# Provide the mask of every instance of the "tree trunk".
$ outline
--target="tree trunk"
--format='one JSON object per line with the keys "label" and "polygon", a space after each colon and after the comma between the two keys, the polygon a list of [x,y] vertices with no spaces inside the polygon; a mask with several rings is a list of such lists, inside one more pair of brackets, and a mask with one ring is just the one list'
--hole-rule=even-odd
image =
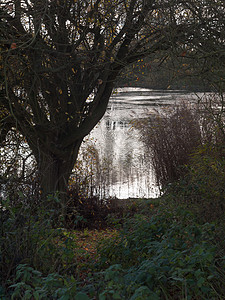
{"label": "tree trunk", "polygon": [[54,196],[58,195],[60,201],[62,217],[65,219],[66,211],[67,190],[68,186],[68,181],[77,158],[79,149],[81,144],[82,140],[78,140],[74,145],[66,148],[61,155],[56,155],[50,151],[40,152],[38,157],[36,157],[38,163],[38,167],[40,182],[41,189],[43,198],[47,198],[50,195]]}

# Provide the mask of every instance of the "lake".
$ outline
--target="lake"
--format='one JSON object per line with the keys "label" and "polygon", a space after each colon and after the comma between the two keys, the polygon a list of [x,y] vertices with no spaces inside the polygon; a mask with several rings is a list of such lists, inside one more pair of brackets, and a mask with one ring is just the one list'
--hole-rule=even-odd
{"label": "lake", "polygon": [[[110,99],[107,111],[103,118],[87,138],[97,151],[99,160],[99,165],[98,169],[93,169],[94,184],[93,186],[97,189],[93,192],[99,194],[101,198],[114,197],[120,198],[147,197],[157,197],[159,194],[159,189],[156,184],[153,170],[151,166],[151,162],[146,159],[146,150],[141,140],[139,131],[132,126],[132,121],[143,118],[154,117],[158,112],[161,113],[170,107],[175,103],[182,101],[187,101],[189,102],[196,101],[197,96],[192,93],[181,91],[173,91],[153,90],[141,88],[130,88],[119,88],[114,91]],[[24,144],[19,155],[23,157],[29,154],[28,144]],[[90,177],[90,164],[83,163],[84,169],[88,169],[84,177]],[[8,153],[5,148],[8,159],[12,160],[14,156],[14,152]],[[4,186],[2,183],[2,192],[0,189],[0,196],[4,196]],[[34,161],[30,157],[28,169]],[[83,144],[84,151],[87,144],[87,142]],[[91,186],[91,193],[94,191]]]}
{"label": "lake", "polygon": [[151,167],[151,162],[147,161],[144,146],[140,139],[140,132],[132,126],[132,121],[136,119],[152,117],[158,112],[160,113],[175,103],[182,101],[187,101],[191,102],[196,101],[197,96],[192,93],[183,91],[173,91],[155,90],[140,88],[133,88],[119,88],[114,91],[110,99],[109,105],[106,113],[101,121],[91,133],[91,138],[95,140],[95,145],[98,150],[99,155],[102,160],[107,161],[107,171],[104,176],[105,184],[107,187],[107,196],[122,198],[135,197],[159,197],[159,188],[156,184],[154,178],[154,173]]}

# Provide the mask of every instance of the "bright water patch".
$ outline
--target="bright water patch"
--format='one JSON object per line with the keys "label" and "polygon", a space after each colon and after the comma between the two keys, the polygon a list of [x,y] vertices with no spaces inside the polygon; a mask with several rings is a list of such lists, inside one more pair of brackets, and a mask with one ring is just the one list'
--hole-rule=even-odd
{"label": "bright water patch", "polygon": [[108,196],[115,196],[119,198],[138,197],[158,197],[159,193],[159,189],[155,183],[154,174],[151,166],[151,162],[147,161],[144,146],[140,139],[140,132],[132,126],[132,120],[137,119],[152,117],[158,112],[163,112],[167,107],[172,105],[181,101],[194,101],[196,98],[193,94],[182,91],[164,91],[136,88],[120,88],[115,90],[110,100],[107,112],[96,128],[92,131],[91,135],[96,141],[96,146],[102,159],[108,160]]}

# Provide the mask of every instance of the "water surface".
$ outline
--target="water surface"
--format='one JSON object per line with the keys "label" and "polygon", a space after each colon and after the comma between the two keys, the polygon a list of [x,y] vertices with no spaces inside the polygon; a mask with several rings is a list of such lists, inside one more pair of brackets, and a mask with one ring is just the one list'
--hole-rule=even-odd
{"label": "water surface", "polygon": [[153,90],[141,88],[120,88],[115,90],[110,100],[106,114],[96,128],[92,131],[91,136],[96,140],[96,144],[99,154],[102,159],[108,160],[108,171],[107,175],[108,187],[108,195],[120,198],[137,197],[157,197],[159,194],[159,189],[156,185],[154,178],[154,173],[151,167],[151,163],[147,161],[144,146],[140,139],[140,132],[132,126],[132,121],[136,119],[152,117],[158,112],[161,113],[173,104],[182,101],[195,101],[196,98],[194,94],[183,91],[167,91]]}

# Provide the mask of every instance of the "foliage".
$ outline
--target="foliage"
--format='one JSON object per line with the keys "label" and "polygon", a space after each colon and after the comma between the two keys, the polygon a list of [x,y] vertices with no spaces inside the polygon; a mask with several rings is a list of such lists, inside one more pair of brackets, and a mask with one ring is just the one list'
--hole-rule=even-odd
{"label": "foliage", "polygon": [[149,221],[139,217],[126,224],[118,239],[111,239],[102,243],[99,250],[101,255],[100,264],[103,264],[107,269],[99,275],[102,283],[100,286],[101,292],[100,299],[165,299],[179,299],[183,298],[188,299],[192,299],[198,297],[208,297],[212,299],[217,297],[217,293],[212,287],[212,282],[220,277],[215,265],[215,248],[211,247],[209,242],[212,237],[213,226],[208,224],[201,226],[190,222],[190,214],[178,212],[181,218],[177,219],[173,215],[165,214],[154,215]]}
{"label": "foliage", "polygon": [[8,287],[13,290],[11,297],[11,299],[55,299],[66,300],[73,299],[77,300],[81,299],[84,300],[88,300],[89,298],[85,293],[81,292],[77,288],[77,282],[73,276],[69,277],[61,276],[56,273],[48,274],[46,277],[42,275],[42,273],[33,269],[25,264],[17,266],[16,277],[16,283]]}
{"label": "foliage", "polygon": [[68,199],[66,205],[66,227],[71,229],[76,228],[104,228],[107,224],[107,217],[113,213],[121,217],[123,213],[124,209],[123,207],[118,205],[118,199],[109,197],[107,191],[110,184],[106,174],[108,173],[111,166],[104,158],[99,158],[99,152],[92,139],[88,138],[82,146],[76,163],[69,181],[68,194]]}
{"label": "foliage", "polygon": [[[207,223],[198,225],[193,214],[181,208],[170,207],[171,202],[167,204],[164,199],[144,200],[132,200],[128,204],[129,210],[135,209],[136,216],[124,216],[118,230],[90,230],[74,231],[68,232],[63,229],[53,229],[49,222],[45,223],[46,215],[51,222],[51,216],[44,211],[37,212],[35,218],[30,209],[18,207],[13,210],[4,203],[6,209],[1,213],[5,220],[1,229],[3,233],[1,259],[3,267],[1,274],[3,285],[1,292],[2,297],[13,299],[78,299],[150,299],[193,299],[198,298],[223,299],[224,261],[214,244],[216,228],[214,224]],[[32,222],[28,228],[28,218]],[[114,227],[119,223],[115,220]],[[17,261],[13,255],[17,255]]]}
{"label": "foliage", "polygon": [[102,193],[97,189],[102,185],[99,181],[99,174],[102,170],[101,161],[100,162],[99,152],[92,138],[88,137],[82,143],[78,157],[73,169],[69,182],[69,188],[70,192],[75,192],[76,189],[77,196],[80,196],[84,198],[92,197],[97,194],[98,196]]}
{"label": "foliage", "polygon": [[152,89],[169,90],[198,91],[208,91],[213,88],[209,84],[202,81],[200,77],[201,76],[197,77],[195,73],[195,69],[191,67],[190,63],[190,59],[186,57],[182,57],[177,56],[157,58],[152,60],[151,56],[141,60],[136,63],[125,68],[118,81],[118,85],[121,86],[142,87]]}
{"label": "foliage", "polygon": [[225,211],[224,203],[225,195],[225,140],[225,124],[223,104],[223,95],[217,96],[216,94],[205,96],[200,104],[201,112],[200,117],[201,139],[201,144],[195,148],[189,157],[189,163],[184,167],[185,171],[183,176],[181,177],[171,185],[168,185],[165,190],[166,192],[165,196],[171,199],[175,198],[177,203],[182,204],[186,204],[189,208],[191,204],[192,209],[198,217],[198,220],[202,222],[210,222],[214,221],[218,223],[223,220]]}
{"label": "foliage", "polygon": [[[36,164],[29,147],[24,138],[21,136],[16,128],[8,131],[0,145],[0,191],[1,196],[5,198],[8,196],[11,200],[11,204],[13,203],[17,204],[20,200],[20,196],[22,193],[25,197],[23,198],[28,198],[32,197],[37,199],[39,195],[39,187],[37,181],[37,168]],[[2,138],[2,131],[1,136]]]}
{"label": "foliage", "polygon": [[201,121],[202,135],[204,144],[212,145],[216,150],[217,153],[220,147],[223,152],[225,136],[225,126],[224,103],[224,95],[216,93],[207,94],[203,96],[203,97],[199,99],[201,112]]}
{"label": "foliage", "polygon": [[81,250],[77,256],[77,262],[78,264],[77,271],[80,282],[85,282],[87,286],[87,284],[92,283],[94,277],[96,272],[99,259],[99,255],[97,251],[97,245],[102,241],[107,238],[113,238],[119,235],[118,234],[117,230],[108,228],[98,230],[91,230],[87,228],[83,230],[76,230],[74,234],[76,238],[77,244]]}
{"label": "foliage", "polygon": [[[1,272],[0,276],[4,287],[7,286],[7,282],[11,280],[15,275],[16,267],[20,264],[27,264],[36,269],[46,274],[57,271],[57,272],[71,274],[75,272],[76,268],[76,260],[73,252],[77,250],[76,242],[66,230],[61,228],[54,229],[53,227],[55,215],[54,217],[55,212],[46,206],[47,201],[45,202],[45,206],[39,206],[38,210],[31,202],[30,205],[25,202],[24,206],[22,202],[16,206],[11,206],[9,200],[3,201],[2,199],[1,204],[1,248],[0,252],[1,266]],[[48,202],[52,204],[52,198]]]}
{"label": "foliage", "polygon": [[78,195],[76,190],[70,190],[70,197],[67,203],[66,224],[67,228],[74,229],[95,228],[102,229],[108,226],[109,222],[108,223],[108,218],[111,214],[115,214],[116,216],[121,218],[124,215],[125,211],[124,207],[118,205],[118,199],[116,198],[101,199],[97,196],[89,197],[86,198],[82,195]]}
{"label": "foliage", "polygon": [[189,207],[196,216],[199,222],[203,223],[206,222],[214,222],[217,224],[214,236],[214,242],[217,246],[219,252],[225,255],[225,245],[224,240],[225,228],[224,224],[225,210],[225,171],[224,148],[220,145],[218,149],[215,147],[207,145],[203,147],[198,148],[192,156],[190,164],[187,168],[187,172],[185,176],[178,181],[168,186],[166,191],[163,197],[165,201],[170,202],[183,207]]}
{"label": "foliage", "polygon": [[[159,184],[166,188],[164,200],[173,200],[160,211],[159,206],[150,202],[141,207],[133,200],[129,207],[129,215],[124,215],[123,210],[113,199],[107,203],[98,199],[89,180],[93,180],[93,169],[99,169],[98,155],[93,147],[86,154],[96,158],[89,165],[90,157],[85,158],[87,172],[78,172],[70,200],[66,203],[66,192],[68,180],[77,157],[82,140],[94,127],[105,113],[115,80],[126,66],[150,54],[149,60],[160,63],[173,53],[177,56],[185,74],[195,74],[206,80],[223,95],[224,88],[224,4],[220,1],[154,1],[137,0],[111,1],[63,1],[23,1],[5,0],[0,9],[1,54],[0,59],[0,144],[7,147],[1,150],[1,183],[7,182],[11,197],[0,202],[1,225],[0,276],[2,284],[0,288],[0,298],[31,299],[100,299],[197,299],[201,298],[224,299],[224,260],[221,239],[224,235],[224,228],[219,224],[224,218],[224,101],[210,98],[202,119],[192,111],[178,106],[169,117],[158,118],[149,126],[152,136],[147,131],[150,153],[156,158],[155,169]],[[30,149],[36,160],[43,194],[43,201],[29,190],[31,183],[23,180],[27,186],[17,186],[16,179],[29,179],[30,175],[35,175],[29,165]],[[100,242],[98,253],[96,253],[96,239],[102,240],[101,236],[88,231],[86,227],[110,221],[119,228],[123,226],[121,233],[108,232],[109,239]],[[61,227],[65,221],[84,230],[78,233],[67,230]],[[195,217],[183,210],[184,204],[197,216],[202,225],[197,224]],[[180,211],[173,208],[172,213],[165,212],[171,206],[179,201]],[[18,142],[25,148],[24,153],[18,153]],[[150,146],[153,140],[159,155]],[[150,209],[147,214],[139,211],[146,208]],[[215,225],[204,223],[215,219]],[[136,218],[128,218],[136,213]],[[15,134],[16,142],[11,138]],[[51,197],[46,195],[53,192]]]}

